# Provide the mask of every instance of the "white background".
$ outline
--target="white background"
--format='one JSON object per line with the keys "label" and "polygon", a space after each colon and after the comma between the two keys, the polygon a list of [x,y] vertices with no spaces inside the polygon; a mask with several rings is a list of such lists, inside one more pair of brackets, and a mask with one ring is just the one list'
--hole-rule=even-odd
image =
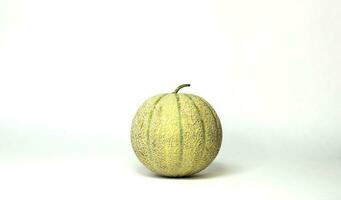
{"label": "white background", "polygon": [[[167,199],[206,199],[210,198],[243,199],[320,199],[337,200],[341,198],[341,128],[340,124],[341,112],[340,76],[341,72],[341,2],[334,0],[293,1],[246,0],[236,1],[209,0],[201,1],[182,0],[168,1],[61,0],[57,1],[39,0],[0,0],[0,199],[120,199],[124,198]],[[221,151],[212,165],[195,177],[183,179],[168,179],[155,176],[147,171],[136,159],[130,146],[130,123],[137,109],[144,100],[155,94],[172,91],[181,83],[192,83],[191,88],[184,88],[183,92],[200,95],[211,103],[222,120],[224,139]]]}

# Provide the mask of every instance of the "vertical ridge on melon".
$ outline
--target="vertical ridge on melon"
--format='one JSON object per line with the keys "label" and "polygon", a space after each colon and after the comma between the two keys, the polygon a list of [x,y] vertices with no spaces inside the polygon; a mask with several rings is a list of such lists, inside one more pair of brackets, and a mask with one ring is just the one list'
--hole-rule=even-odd
{"label": "vertical ridge on melon", "polygon": [[197,170],[201,170],[205,168],[211,163],[218,153],[219,150],[221,145],[221,138],[220,136],[222,132],[221,128],[219,126],[218,121],[220,121],[218,117],[214,114],[215,112],[201,97],[194,95],[191,96],[191,97],[198,107],[202,116],[206,116],[203,119],[206,129],[206,139],[205,148],[200,165]]}
{"label": "vertical ridge on melon", "polygon": [[[154,163],[150,160],[149,139],[149,132],[148,134],[150,127],[150,116],[153,111],[155,106],[158,102],[165,94],[160,94],[162,95],[157,95],[152,97],[143,103],[143,105],[138,109],[137,113],[134,118],[133,123],[133,127],[132,125],[131,132],[135,134],[131,134],[131,140],[134,151],[137,156],[142,163],[146,163],[146,165],[148,165],[150,170],[154,171],[156,170],[152,167]],[[135,142],[137,140],[140,142]]]}
{"label": "vertical ridge on melon", "polygon": [[199,162],[201,162],[201,158],[205,147],[205,130],[203,122],[201,118],[200,111],[196,107],[194,103],[189,99],[187,95],[183,94],[179,94],[180,102],[187,106],[182,107],[180,112],[182,117],[183,127],[183,136],[184,140],[183,147],[183,165],[182,169],[184,174],[191,174],[194,170]]}
{"label": "vertical ridge on melon", "polygon": [[165,96],[155,109],[155,114],[152,119],[151,127],[150,132],[151,142],[150,147],[152,151],[152,157],[154,162],[158,167],[158,174],[171,174],[175,173],[178,168],[179,162],[178,163],[179,153],[179,149],[173,147],[178,147],[180,142],[179,132],[180,130],[178,124],[176,98],[170,94]]}

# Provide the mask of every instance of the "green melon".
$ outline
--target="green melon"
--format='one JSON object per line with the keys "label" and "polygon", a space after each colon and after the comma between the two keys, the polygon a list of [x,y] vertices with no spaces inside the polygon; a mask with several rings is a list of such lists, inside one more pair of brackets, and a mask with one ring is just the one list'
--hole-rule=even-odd
{"label": "green melon", "polygon": [[133,121],[131,131],[131,142],[135,153],[139,160],[150,170],[162,176],[177,177],[189,176],[199,172],[204,169],[212,162],[219,152],[222,140],[222,130],[220,121],[216,113],[210,104],[202,98],[193,94],[177,93],[181,88],[191,86],[188,84],[182,84],[172,93],[167,93],[154,96],[145,101],[142,106],[138,109]]}

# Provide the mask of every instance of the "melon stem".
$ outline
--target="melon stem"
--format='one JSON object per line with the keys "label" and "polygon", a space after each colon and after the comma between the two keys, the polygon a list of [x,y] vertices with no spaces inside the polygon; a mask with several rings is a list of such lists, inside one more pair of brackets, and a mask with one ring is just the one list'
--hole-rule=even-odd
{"label": "melon stem", "polygon": [[179,86],[174,90],[173,94],[174,93],[178,93],[179,90],[185,87],[189,87],[191,85],[189,84],[183,84]]}

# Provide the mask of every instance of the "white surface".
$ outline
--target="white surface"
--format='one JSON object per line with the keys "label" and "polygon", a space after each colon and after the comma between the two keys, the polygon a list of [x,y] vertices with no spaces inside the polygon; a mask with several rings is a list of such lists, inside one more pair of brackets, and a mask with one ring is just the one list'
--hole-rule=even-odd
{"label": "white surface", "polygon": [[242,166],[232,166],[226,165],[221,162],[216,162],[207,169],[205,173],[191,178],[177,179],[156,177],[133,163],[128,164],[112,160],[87,160],[49,161],[10,165],[2,165],[0,169],[1,181],[1,199],[111,199],[131,198],[154,199],[198,199],[217,198],[242,199],[260,199],[269,200],[276,199],[283,200],[292,199],[296,200],[307,199],[313,200],[328,199],[338,199],[341,194],[340,187],[341,181],[340,162],[306,162],[294,161],[268,162]]}
{"label": "white surface", "polygon": [[[201,1],[177,0],[169,2],[145,0],[109,1],[104,0],[92,1],[65,0],[57,1],[34,0],[1,0],[0,8],[0,199],[111,199],[119,197],[143,197],[172,199],[181,197],[206,199],[212,197],[237,199],[340,199],[341,138],[341,95],[340,91],[341,39],[341,3],[337,1],[269,1],[263,0],[221,1]],[[182,91],[202,96],[212,104],[220,116],[224,131],[224,139],[222,149],[216,161],[200,176],[190,179],[168,179],[151,177],[140,165],[131,150],[129,140],[130,123],[137,108],[146,98],[158,93],[173,91],[176,85],[189,82],[193,86]]]}

